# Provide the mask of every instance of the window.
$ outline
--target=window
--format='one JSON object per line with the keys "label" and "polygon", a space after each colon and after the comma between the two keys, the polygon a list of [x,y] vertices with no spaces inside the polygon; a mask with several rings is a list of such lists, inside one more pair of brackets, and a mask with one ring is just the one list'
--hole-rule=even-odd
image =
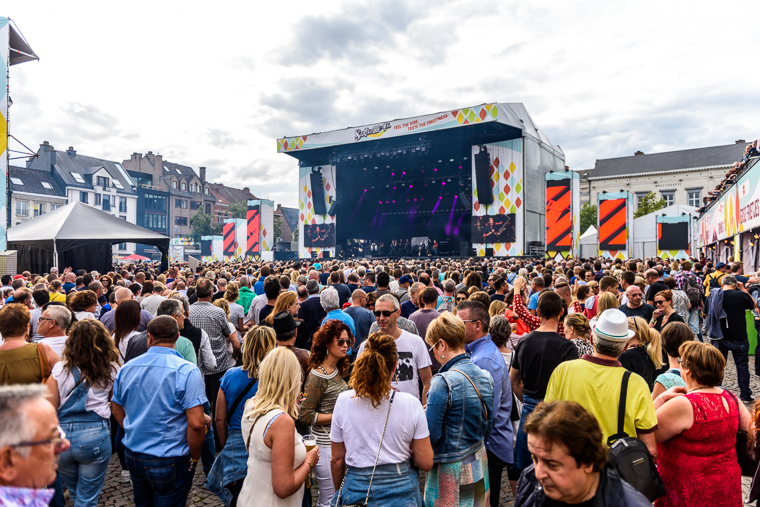
{"label": "window", "polygon": [[177,181],[172,181],[172,187],[173,189],[177,189],[178,188]]}
{"label": "window", "polygon": [[190,201],[190,208],[191,210],[195,210],[199,208],[199,203],[195,201]]}
{"label": "window", "polygon": [[102,204],[102,195],[98,193],[95,193],[95,205],[97,206]]}
{"label": "window", "polygon": [[28,214],[28,203],[27,201],[17,200],[16,203],[16,215],[19,216],[27,216]]}
{"label": "window", "polygon": [[113,184],[117,189],[121,189],[123,190],[124,188],[120,181],[118,180],[113,180]]}
{"label": "window", "polygon": [[127,211],[127,198],[123,197],[119,197],[119,212],[122,213],[126,213]]}
{"label": "window", "polygon": [[126,243],[119,243],[118,245],[118,249],[121,250],[126,250]]}
{"label": "window", "polygon": [[16,185],[23,186],[23,182],[21,179],[13,177],[10,178],[10,179],[13,184]]}
{"label": "window", "polygon": [[74,172],[70,173],[77,183],[85,184],[85,181],[81,175],[81,174]]}
{"label": "window", "polygon": [[661,192],[661,198],[665,200],[666,204],[666,206],[670,206],[674,204],[675,195],[675,191],[671,191],[667,192]]}
{"label": "window", "polygon": [[109,186],[109,178],[105,177],[99,176],[97,178],[97,186],[99,186],[103,188],[103,189],[107,189]]}
{"label": "window", "polygon": [[35,203],[34,208],[34,216],[39,216],[45,213],[45,203]]}
{"label": "window", "polygon": [[187,191],[187,183],[183,182],[181,185],[181,190],[183,191]]}
{"label": "window", "polygon": [[176,208],[187,209],[188,207],[188,201],[183,199],[175,199],[175,206]]}
{"label": "window", "polygon": [[105,211],[109,211],[111,210],[110,201],[110,195],[104,194],[102,197],[102,209]]}
{"label": "window", "polygon": [[47,182],[41,182],[43,188],[47,189],[51,189],[53,188],[51,184]]}
{"label": "window", "polygon": [[697,208],[701,207],[701,189],[695,189],[691,190],[687,190],[687,198],[689,206],[697,207]]}
{"label": "window", "polygon": [[79,192],[80,202],[87,203],[88,203],[88,193],[86,192]]}
{"label": "window", "polygon": [[175,225],[182,226],[187,226],[188,222],[187,217],[175,217]]}
{"label": "window", "polygon": [[211,212],[211,205],[208,203],[206,203],[205,206],[205,213],[210,214]]}
{"label": "window", "polygon": [[166,211],[166,197],[152,194],[144,194],[144,205],[145,209],[160,211]]}
{"label": "window", "polygon": [[146,212],[144,216],[144,227],[151,229],[155,229],[165,231],[167,226],[166,215]]}
{"label": "window", "polygon": [[205,187],[204,189],[204,193],[207,195],[209,195],[210,191],[209,193],[209,187]]}
{"label": "window", "polygon": [[636,195],[636,210],[640,207],[643,200],[646,196],[648,192],[637,192]]}
{"label": "window", "polygon": [[50,210],[52,211],[57,209],[61,207],[63,205],[61,204],[51,203],[50,206]]}

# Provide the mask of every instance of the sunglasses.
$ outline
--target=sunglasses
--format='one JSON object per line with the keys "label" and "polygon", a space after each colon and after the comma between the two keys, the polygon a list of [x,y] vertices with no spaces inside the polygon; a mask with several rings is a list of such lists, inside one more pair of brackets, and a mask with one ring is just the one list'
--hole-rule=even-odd
{"label": "sunglasses", "polygon": [[338,346],[342,346],[348,344],[350,344],[350,340],[346,339],[337,339],[336,342]]}
{"label": "sunglasses", "polygon": [[381,316],[385,317],[389,317],[393,314],[399,310],[396,310],[390,311],[384,310],[380,311],[374,311],[373,314],[374,314],[376,318]]}
{"label": "sunglasses", "polygon": [[657,301],[659,300],[655,300],[654,302],[655,306],[659,306],[663,304],[664,304],[665,301],[663,300]]}
{"label": "sunglasses", "polygon": [[66,435],[59,425],[56,429],[59,436],[49,439],[37,441],[23,442],[9,446],[10,448],[14,448],[46,445],[53,444],[56,449],[60,449],[63,445],[66,438]]}

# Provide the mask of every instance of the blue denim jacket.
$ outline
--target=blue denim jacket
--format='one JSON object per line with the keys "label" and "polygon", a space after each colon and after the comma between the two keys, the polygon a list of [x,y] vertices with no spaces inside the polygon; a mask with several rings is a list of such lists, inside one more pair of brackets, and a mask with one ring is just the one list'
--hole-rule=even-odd
{"label": "blue denim jacket", "polygon": [[[494,388],[492,375],[473,364],[467,354],[462,354],[445,363],[437,374],[433,376],[427,398],[426,414],[435,463],[447,463],[459,461],[478,450],[484,444],[484,440],[493,425],[493,398]],[[477,386],[482,398],[482,402],[470,381],[462,374],[451,369],[457,369],[467,374]],[[484,402],[488,414],[484,416]]]}

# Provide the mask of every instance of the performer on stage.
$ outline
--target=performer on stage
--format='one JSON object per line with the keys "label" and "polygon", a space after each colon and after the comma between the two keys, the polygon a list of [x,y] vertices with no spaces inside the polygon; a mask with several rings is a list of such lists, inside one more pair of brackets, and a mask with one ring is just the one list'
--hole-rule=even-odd
{"label": "performer on stage", "polygon": [[397,240],[392,238],[391,245],[390,255],[394,256],[397,255],[397,248],[396,250],[397,244]]}

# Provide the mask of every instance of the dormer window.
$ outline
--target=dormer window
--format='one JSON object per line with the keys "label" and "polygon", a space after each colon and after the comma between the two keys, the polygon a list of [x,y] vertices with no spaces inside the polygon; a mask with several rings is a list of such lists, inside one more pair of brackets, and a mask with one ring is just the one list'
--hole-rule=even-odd
{"label": "dormer window", "polygon": [[204,189],[204,193],[207,195],[209,195],[210,194],[209,187],[205,187]]}
{"label": "dormer window", "polygon": [[187,191],[187,183],[183,182],[181,185],[181,190],[183,191]]}
{"label": "dormer window", "polygon": [[172,181],[172,188],[176,190],[178,188],[178,184],[177,181]]}

